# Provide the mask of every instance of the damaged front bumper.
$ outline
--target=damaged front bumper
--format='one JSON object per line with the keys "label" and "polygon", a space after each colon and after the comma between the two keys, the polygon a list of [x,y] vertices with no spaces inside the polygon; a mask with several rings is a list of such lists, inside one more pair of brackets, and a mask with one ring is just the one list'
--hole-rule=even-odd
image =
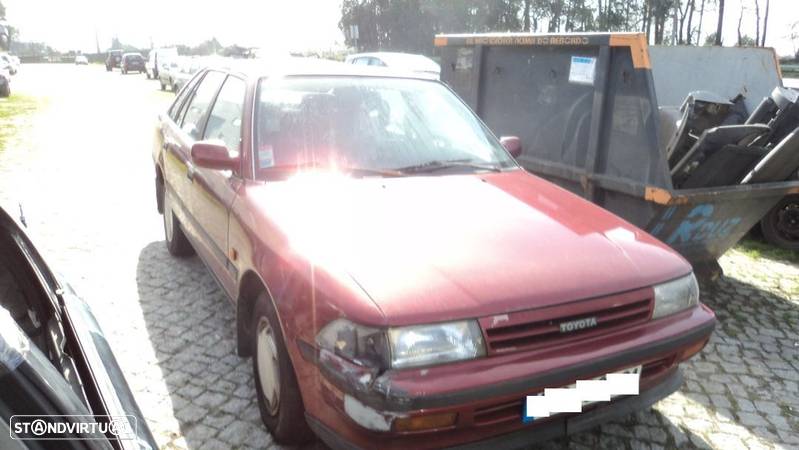
{"label": "damaged front bumper", "polygon": [[[495,439],[514,441],[516,436],[528,443],[532,433],[544,440],[589,428],[597,423],[647,406],[679,389],[681,378],[677,365],[699,351],[707,341],[715,325],[713,313],[703,305],[670,318],[651,322],[639,329],[631,329],[599,345],[586,344],[582,349],[561,349],[538,355],[518,354],[487,358],[425,369],[380,372],[351,362],[325,350],[319,350],[306,343],[300,343],[301,354],[305,360],[314,364],[322,374],[320,390],[323,402],[339,413],[316,418],[313,411],[309,412],[309,423],[328,444],[335,448],[404,446],[427,447],[433,438],[436,446],[456,446],[474,442],[484,444]],[[530,424],[522,423],[523,399],[548,387],[559,387],[577,380],[608,373],[634,365],[644,365],[640,385],[641,395],[620,398],[606,404],[597,405],[582,413],[537,420]],[[451,423],[434,420],[432,428],[409,430],[396,426],[416,417],[442,416],[448,414],[454,419]]]}

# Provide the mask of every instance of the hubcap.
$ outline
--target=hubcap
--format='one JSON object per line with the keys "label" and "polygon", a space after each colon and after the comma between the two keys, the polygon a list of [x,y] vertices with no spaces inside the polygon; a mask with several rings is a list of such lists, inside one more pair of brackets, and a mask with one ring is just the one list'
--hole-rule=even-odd
{"label": "hubcap", "polygon": [[265,403],[270,414],[275,416],[279,407],[279,395],[280,380],[277,347],[273,331],[267,320],[262,317],[258,324],[257,333],[257,345],[256,354],[260,385]]}

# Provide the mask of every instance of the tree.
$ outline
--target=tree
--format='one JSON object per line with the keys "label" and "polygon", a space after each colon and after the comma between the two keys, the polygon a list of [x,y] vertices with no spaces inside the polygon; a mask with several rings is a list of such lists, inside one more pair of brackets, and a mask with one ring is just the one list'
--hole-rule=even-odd
{"label": "tree", "polygon": [[760,11],[759,2],[758,0],[754,0],[755,7],[756,27],[755,46],[756,44],[757,46],[760,41]]}
{"label": "tree", "polygon": [[722,44],[722,30],[723,26],[724,12],[725,0],[719,0],[719,9],[718,16],[717,29],[715,34],[715,38],[714,45],[721,46]]}
{"label": "tree", "polygon": [[5,20],[6,18],[6,11],[5,7],[2,3],[2,1],[0,1],[0,20]]}
{"label": "tree", "polygon": [[712,33],[711,33],[707,36],[706,37],[703,45],[706,46],[712,46],[716,45],[717,40],[717,36],[715,32],[714,32]]}
{"label": "tree", "polygon": [[696,41],[698,45],[701,39],[702,29],[703,18],[705,7],[705,0],[702,0],[701,3],[700,8],[700,12],[698,29]]}
{"label": "tree", "polygon": [[766,36],[768,21],[769,12],[770,0],[766,0],[765,13],[764,12],[763,25],[763,31],[759,45],[763,48],[765,46]]}
{"label": "tree", "polygon": [[757,43],[755,39],[750,36],[746,35],[744,35],[739,37],[738,42],[735,46],[742,47],[750,47],[757,46]]}

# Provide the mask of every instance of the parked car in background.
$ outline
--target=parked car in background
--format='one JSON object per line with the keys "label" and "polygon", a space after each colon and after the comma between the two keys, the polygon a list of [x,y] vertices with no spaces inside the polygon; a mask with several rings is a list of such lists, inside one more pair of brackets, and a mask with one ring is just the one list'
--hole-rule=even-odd
{"label": "parked car in background", "polygon": [[15,75],[18,71],[19,67],[19,62],[18,58],[12,56],[7,53],[0,53],[0,67],[6,68],[11,75]]}
{"label": "parked car in background", "polygon": [[175,77],[180,70],[180,66],[187,57],[183,56],[180,56],[169,59],[160,66],[158,78],[161,86],[161,90],[167,90],[167,86],[171,90],[173,90],[174,82]]}
{"label": "parked car in background", "polygon": [[203,59],[199,58],[186,58],[181,60],[178,66],[177,70],[173,71],[172,74],[170,84],[172,91],[176,93],[182,89],[195,74],[204,66]]}
{"label": "parked car in background", "polygon": [[11,76],[7,69],[0,67],[0,98],[5,98],[10,96],[11,92]]}
{"label": "parked car in background", "polygon": [[346,56],[345,62],[350,64],[386,67],[399,70],[404,70],[426,75],[438,79],[441,71],[440,65],[431,59],[423,55],[393,52],[374,52],[372,53],[363,53]]}
{"label": "parked car in background", "polygon": [[121,67],[121,73],[126,74],[133,71],[140,73],[144,72],[145,68],[145,61],[142,54],[133,52],[135,53],[127,53],[122,56]]}
{"label": "parked car in background", "polygon": [[158,48],[150,51],[148,56],[148,60],[145,64],[145,72],[148,79],[160,79],[159,74],[159,68],[170,60],[178,57],[178,52],[176,48]]}
{"label": "parked car in background", "polygon": [[88,58],[84,55],[77,55],[75,58],[75,62],[74,60],[75,65],[88,65],[89,63]]}
{"label": "parked car in background", "polygon": [[[88,307],[62,279],[52,272],[19,224],[0,208],[0,449],[156,449],[157,445],[105,338],[98,323]],[[16,426],[21,416],[68,416],[74,421],[77,416],[113,416],[116,433],[85,430],[55,434],[19,431]],[[52,441],[45,440],[25,441],[17,440],[22,438],[59,439]],[[43,425],[55,419],[39,417]]]}
{"label": "parked car in background", "polygon": [[106,69],[108,72],[115,68],[120,67],[123,51],[121,50],[109,50],[105,63]]}
{"label": "parked car in background", "polygon": [[[678,389],[682,381],[678,365],[704,348],[716,323],[713,311],[700,303],[698,286],[690,265],[669,247],[611,213],[520,168],[512,156],[522,151],[518,137],[497,138],[447,86],[431,77],[318,60],[257,61],[199,71],[159,118],[153,150],[157,210],[163,214],[166,247],[173,256],[199,255],[235,306],[239,355],[251,356],[261,419],[279,444],[310,440],[309,428],[333,448],[417,448],[528,443],[588,428],[644,408]],[[640,394],[586,406],[586,412],[523,421],[523,404],[528,395],[621,371],[635,374]]]}

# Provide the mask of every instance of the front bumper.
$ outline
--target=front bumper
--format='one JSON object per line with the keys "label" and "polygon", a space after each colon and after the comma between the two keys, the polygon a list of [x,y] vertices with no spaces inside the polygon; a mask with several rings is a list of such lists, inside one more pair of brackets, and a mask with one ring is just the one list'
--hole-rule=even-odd
{"label": "front bumper", "polygon": [[[650,322],[641,328],[628,330],[610,339],[582,344],[576,349],[557,349],[534,355],[516,354],[427,369],[388,372],[364,384],[367,376],[355,366],[333,366],[341,362],[328,355],[317,355],[314,362],[325,378],[319,390],[325,407],[309,409],[309,422],[323,439],[334,448],[422,448],[479,444],[483,446],[508,441],[511,448],[516,438],[528,442],[533,438],[544,440],[589,428],[600,422],[647,406],[668,395],[678,388],[681,380],[677,365],[701,349],[709,338],[715,325],[715,317],[708,308],[701,306],[669,318]],[[583,413],[539,420],[527,425],[522,423],[523,398],[549,387],[556,387],[638,365],[643,365],[639,395],[593,406]],[[392,420],[397,417],[421,416],[449,412],[457,413],[457,423],[449,428],[410,432],[393,431]],[[349,397],[385,419],[387,426],[383,431],[371,431],[357,424],[357,418],[348,413],[341,403]],[[305,360],[311,356],[307,348],[302,351]],[[439,389],[448,385],[450,389]]]}
{"label": "front bumper", "polygon": [[[682,372],[678,369],[657,385],[635,396],[619,399],[607,404],[596,407],[586,412],[574,415],[557,416],[540,424],[533,423],[529,427],[496,437],[446,448],[465,450],[475,450],[489,448],[496,450],[505,449],[517,449],[536,443],[571,435],[589,430],[598,425],[616,419],[624,417],[637,411],[643,410],[678,390],[683,381]],[[346,440],[318,420],[306,414],[307,422],[313,431],[329,446],[334,449],[353,450],[364,448]]]}

